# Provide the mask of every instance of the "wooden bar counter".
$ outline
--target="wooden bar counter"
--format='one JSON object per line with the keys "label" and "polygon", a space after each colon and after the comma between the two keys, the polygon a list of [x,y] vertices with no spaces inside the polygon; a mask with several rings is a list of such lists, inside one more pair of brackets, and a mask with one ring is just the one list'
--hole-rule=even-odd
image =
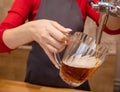
{"label": "wooden bar counter", "polygon": [[0,92],[87,92],[89,91],[76,90],[72,89],[60,88],[56,88],[41,86],[35,85],[23,82],[14,81],[10,80],[0,80]]}

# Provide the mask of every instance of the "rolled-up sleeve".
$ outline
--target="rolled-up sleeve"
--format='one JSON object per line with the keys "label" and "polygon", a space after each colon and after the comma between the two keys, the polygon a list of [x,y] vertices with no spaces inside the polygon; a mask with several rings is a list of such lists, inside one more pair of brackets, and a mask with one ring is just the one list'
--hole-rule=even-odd
{"label": "rolled-up sleeve", "polygon": [[1,25],[0,28],[0,50],[1,54],[3,52],[8,52],[12,50],[12,49],[9,48],[4,44],[3,39],[3,33],[5,29],[6,28],[1,28]]}

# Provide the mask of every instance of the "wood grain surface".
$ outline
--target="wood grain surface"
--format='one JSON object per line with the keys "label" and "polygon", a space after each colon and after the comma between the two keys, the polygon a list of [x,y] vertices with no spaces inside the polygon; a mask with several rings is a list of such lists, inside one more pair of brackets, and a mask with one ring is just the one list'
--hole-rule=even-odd
{"label": "wood grain surface", "polygon": [[89,92],[87,91],[77,90],[73,89],[59,88],[46,87],[42,86],[35,85],[23,82],[14,81],[8,80],[0,80],[0,92]]}

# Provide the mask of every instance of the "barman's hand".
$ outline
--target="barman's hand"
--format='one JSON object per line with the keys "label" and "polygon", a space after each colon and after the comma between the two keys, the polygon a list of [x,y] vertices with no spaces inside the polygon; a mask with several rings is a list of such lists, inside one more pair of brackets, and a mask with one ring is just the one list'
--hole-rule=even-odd
{"label": "barman's hand", "polygon": [[28,22],[22,25],[15,28],[9,29],[4,32],[3,36],[3,40],[6,45],[7,46],[12,49],[14,49],[20,46],[21,45],[34,41],[36,41],[43,49],[48,56],[49,58],[56,67],[57,65],[57,64],[53,56],[53,53],[57,53],[63,50],[66,44],[65,45],[65,40],[68,39],[67,35],[71,30],[67,28],[63,27],[63,26],[56,22],[51,20],[50,20],[43,19],[39,20]]}

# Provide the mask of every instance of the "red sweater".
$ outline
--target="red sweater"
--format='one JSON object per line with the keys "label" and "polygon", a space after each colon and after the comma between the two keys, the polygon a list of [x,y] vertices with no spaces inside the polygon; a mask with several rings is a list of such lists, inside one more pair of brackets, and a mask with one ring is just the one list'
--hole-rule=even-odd
{"label": "red sweater", "polygon": [[[0,52],[6,52],[11,51],[11,49],[7,47],[4,43],[2,38],[3,34],[3,32],[7,29],[13,28],[18,26],[24,23],[26,23],[24,22],[28,19],[30,21],[35,20],[41,0],[15,0],[11,8],[8,12],[8,14],[0,25]],[[88,0],[76,0],[76,2],[77,2],[82,13],[83,21],[85,22],[87,16],[91,17],[96,23],[98,26],[98,22],[100,15],[99,13],[95,13],[97,12],[91,8],[88,2]],[[116,34],[120,33],[120,31],[119,30],[115,31],[109,31],[106,29],[107,32],[109,32],[109,34]],[[93,0],[96,1],[98,0]]]}

